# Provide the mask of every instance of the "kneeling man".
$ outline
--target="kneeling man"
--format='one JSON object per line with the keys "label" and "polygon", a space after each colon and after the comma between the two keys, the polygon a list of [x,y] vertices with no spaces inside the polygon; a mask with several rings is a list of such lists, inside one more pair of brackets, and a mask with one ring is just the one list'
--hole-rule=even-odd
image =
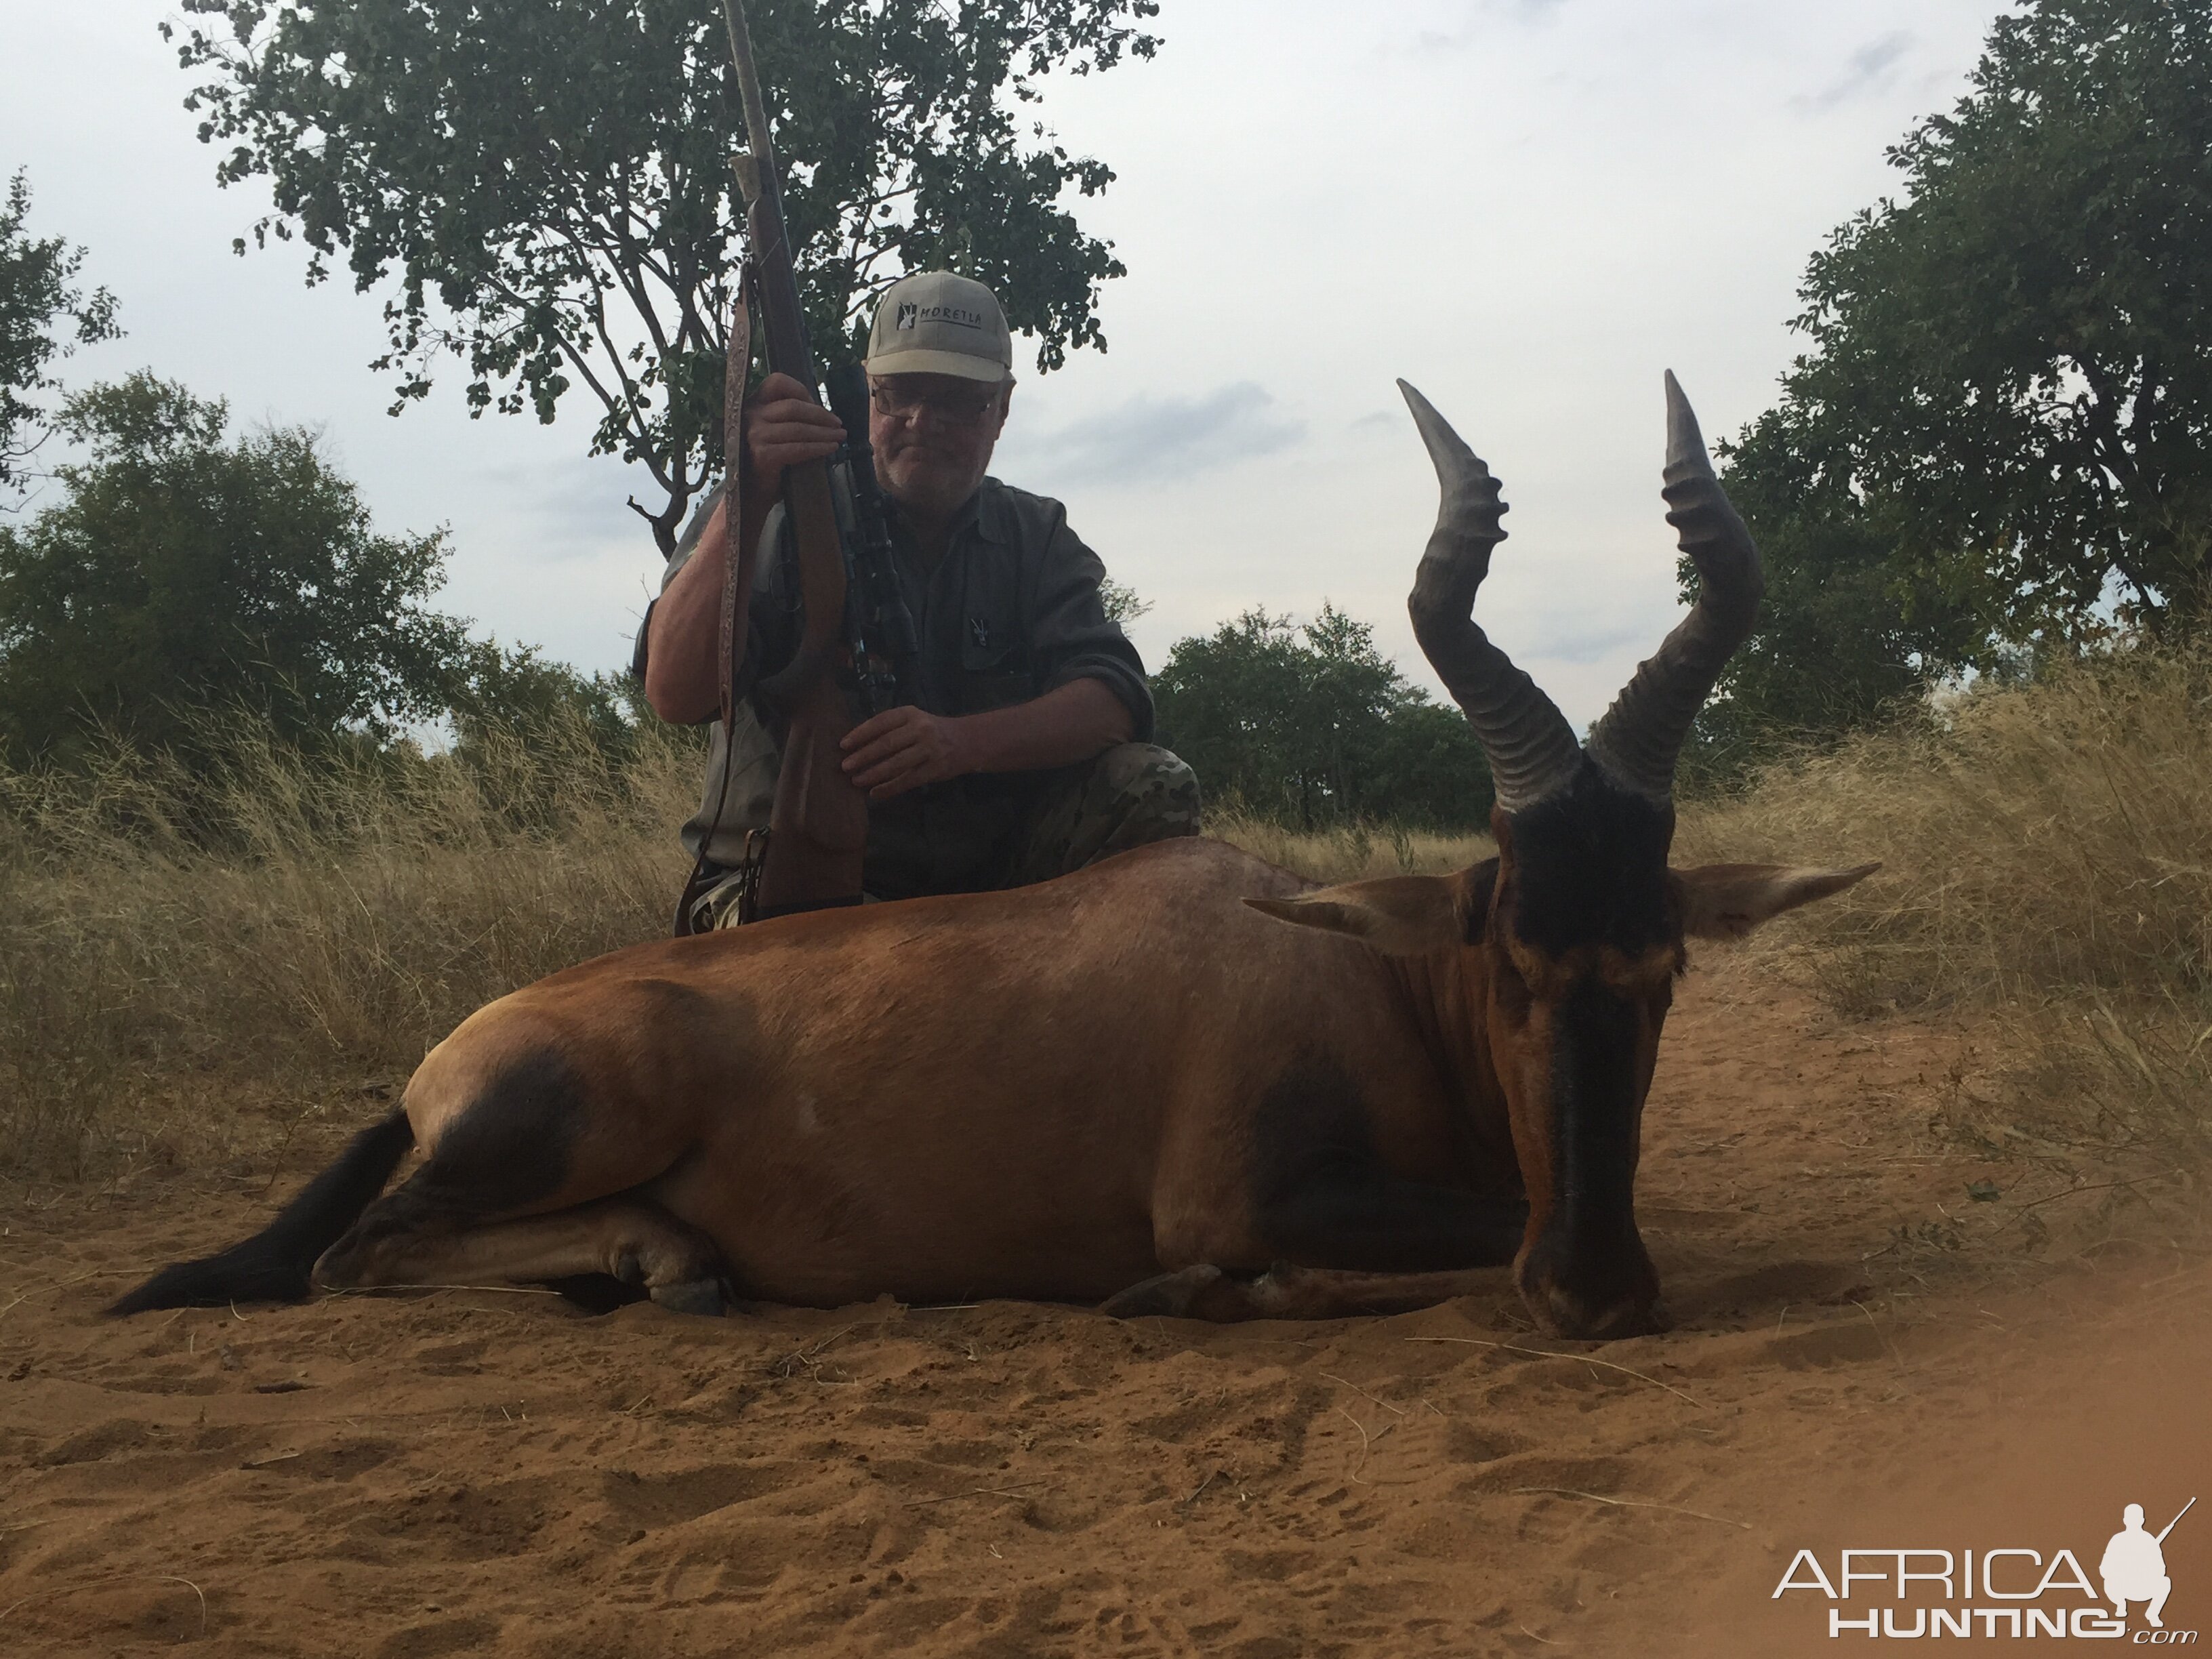
{"label": "kneeling man", "polygon": [[[1067,526],[1062,506],[985,476],[1012,392],[1010,330],[994,295],[979,282],[931,271],[895,283],[878,305],[869,344],[870,434],[879,482],[895,510],[896,569],[919,637],[913,702],[862,722],[845,738],[844,769],[871,797],[864,885],[869,896],[885,899],[1015,886],[1051,878],[1130,847],[1198,830],[1198,784],[1188,766],[1150,742],[1154,713],[1140,659],[1102,604],[1103,564]],[[768,825],[782,734],[750,690],[790,659],[802,632],[794,556],[781,504],[768,516],[756,565],[734,731],[714,732],[702,809],[684,827],[685,845],[722,876],[694,905],[695,928],[735,922],[749,832]],[[717,489],[688,526],[640,634],[635,665],[652,707],[665,720],[693,723],[719,713],[717,627],[732,532]],[[786,466],[829,457],[844,440],[841,424],[788,377],[774,374],[760,387],[745,414],[746,488],[774,496]]]}
{"label": "kneeling man", "polygon": [[2100,1562],[2100,1576],[2106,1597],[2119,1619],[2125,1620],[2129,1602],[2139,1600],[2148,1603],[2144,1614],[2149,1627],[2163,1628],[2161,1613],[2172,1589],[2160,1548],[2164,1534],[2152,1535],[2146,1531],[2142,1505],[2130,1503],[2124,1508],[2124,1529],[2111,1537]]}

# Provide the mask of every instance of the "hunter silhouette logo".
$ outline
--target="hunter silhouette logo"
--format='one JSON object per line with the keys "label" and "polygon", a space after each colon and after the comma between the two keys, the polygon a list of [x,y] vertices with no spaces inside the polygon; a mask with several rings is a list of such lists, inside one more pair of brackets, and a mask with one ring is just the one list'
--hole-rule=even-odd
{"label": "hunter silhouette logo", "polygon": [[[1874,1603],[1827,1607],[1828,1637],[2124,1639],[2136,1645],[2194,1645],[2197,1631],[2167,1629],[2161,1617],[2172,1588],[2162,1544],[2197,1501],[2192,1496],[2160,1532],[2147,1531],[2142,1504],[2125,1504],[2120,1531],[2111,1535],[2096,1568],[2102,1595],[2073,1549],[2062,1547],[2048,1554],[2034,1548],[1848,1548],[1841,1551],[1832,1577],[1814,1550],[1799,1549],[1771,1595],[1776,1601],[1794,1591],[1812,1591],[1831,1603]],[[2142,1625],[2130,1630],[2130,1607],[2141,1606]]]}
{"label": "hunter silhouette logo", "polygon": [[2172,1588],[2162,1554],[2163,1540],[2196,1501],[2193,1496],[2167,1527],[2154,1536],[2144,1530],[2144,1511],[2141,1504],[2130,1504],[2124,1508],[2123,1530],[2111,1537],[2099,1566],[2106,1596],[2112,1605],[2117,1617],[2125,1620],[2130,1601],[2148,1601],[2143,1616],[2152,1629],[2163,1629],[2161,1613]]}
{"label": "hunter silhouette logo", "polygon": [[902,301],[897,307],[896,325],[898,330],[910,331],[915,328],[919,314],[919,304],[913,301]]}

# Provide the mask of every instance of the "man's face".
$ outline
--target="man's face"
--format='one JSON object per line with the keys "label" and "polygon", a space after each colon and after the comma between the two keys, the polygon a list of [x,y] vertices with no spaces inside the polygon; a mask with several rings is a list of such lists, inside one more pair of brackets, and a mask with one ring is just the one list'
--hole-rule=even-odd
{"label": "man's face", "polygon": [[926,374],[871,376],[870,441],[875,452],[878,478],[886,494],[901,507],[927,519],[946,518],[972,495],[983,479],[1011,402],[1012,379],[993,385],[954,376]]}

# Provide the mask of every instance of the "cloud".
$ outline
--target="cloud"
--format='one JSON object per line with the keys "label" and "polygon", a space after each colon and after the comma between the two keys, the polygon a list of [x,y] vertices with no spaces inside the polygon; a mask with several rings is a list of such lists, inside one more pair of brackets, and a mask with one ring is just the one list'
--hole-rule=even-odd
{"label": "cloud", "polygon": [[1274,415],[1273,397],[1256,383],[1243,380],[1195,398],[1139,396],[1120,405],[1006,446],[1018,466],[1066,482],[1106,482],[1136,484],[1187,478],[1291,447],[1305,437],[1305,422]]}
{"label": "cloud", "polygon": [[[1544,24],[1554,21],[1567,0],[1483,0],[1480,9],[1487,14],[1501,15],[1512,23]],[[1480,29],[1472,26],[1455,31],[1431,29],[1419,31],[1412,39],[1411,49],[1418,56],[1427,57],[1469,50],[1477,45]]]}
{"label": "cloud", "polygon": [[457,538],[480,544],[490,540],[526,550],[532,562],[556,563],[603,557],[612,549],[649,550],[652,546],[650,528],[623,503],[629,494],[657,508],[665,498],[641,468],[627,468],[600,457],[584,461],[537,462],[479,467],[470,476],[460,510],[448,514]]}
{"label": "cloud", "polygon": [[1887,88],[1893,79],[1897,65],[1915,43],[1915,36],[1901,30],[1884,35],[1852,53],[1843,76],[1817,94],[1798,95],[1790,100],[1791,107],[1802,112],[1820,112]]}
{"label": "cloud", "polygon": [[1592,618],[1583,613],[1556,619],[1547,617],[1539,625],[1535,638],[1520,652],[1528,659],[1575,665],[1598,663],[1613,655],[1634,651],[1647,654],[1655,648],[1672,623],[1662,623],[1656,629],[1649,619],[1639,617],[1610,625],[1594,625]]}

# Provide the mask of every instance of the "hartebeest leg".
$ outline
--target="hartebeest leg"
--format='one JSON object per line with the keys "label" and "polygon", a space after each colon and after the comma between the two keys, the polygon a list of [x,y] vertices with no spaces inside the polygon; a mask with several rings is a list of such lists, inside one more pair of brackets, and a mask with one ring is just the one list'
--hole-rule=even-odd
{"label": "hartebeest leg", "polygon": [[405,1196],[404,1187],[364,1214],[359,1225],[325,1253],[315,1267],[314,1283],[325,1289],[547,1281],[600,1273],[645,1290],[655,1302],[679,1311],[718,1315],[728,1297],[725,1265],[712,1240],[649,1201],[629,1198],[609,1200],[545,1215],[482,1224],[422,1214],[422,1206],[397,1205],[397,1214],[377,1212]]}
{"label": "hartebeest leg", "polygon": [[1506,1264],[1513,1261],[1526,1230],[1528,1211],[1525,1200],[1490,1196],[1390,1176],[1355,1166],[1316,1170],[1261,1196],[1254,1220],[1272,1259],[1316,1267],[1357,1270],[1376,1273],[1429,1273]]}
{"label": "hartebeest leg", "polygon": [[[1386,1175],[1365,1157],[1334,1155],[1323,1145],[1276,1155],[1248,1223],[1259,1244],[1188,1236],[1158,1241],[1164,1258],[1231,1252],[1133,1285],[1109,1300],[1101,1310],[1121,1318],[1158,1314],[1230,1322],[1258,1317],[1321,1318],[1365,1312],[1399,1312],[1500,1285],[1497,1270],[1512,1263],[1526,1229],[1528,1206],[1522,1199],[1481,1194]],[[1265,1274],[1224,1270],[1221,1261],[1237,1266],[1239,1258],[1275,1261]]]}
{"label": "hartebeest leg", "polygon": [[1108,1300],[1099,1310],[1120,1319],[1162,1315],[1227,1323],[1255,1319],[1319,1319],[1402,1312],[1429,1306],[1460,1296],[1511,1290],[1498,1267],[1431,1273],[1384,1273],[1306,1268],[1281,1263],[1256,1278],[1240,1278],[1202,1263],[1142,1282]]}

